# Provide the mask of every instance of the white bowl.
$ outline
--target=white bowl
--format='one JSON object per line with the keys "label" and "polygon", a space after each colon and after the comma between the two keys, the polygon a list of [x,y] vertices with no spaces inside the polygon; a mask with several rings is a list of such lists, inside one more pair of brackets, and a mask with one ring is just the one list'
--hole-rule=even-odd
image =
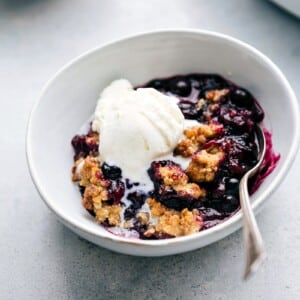
{"label": "white bowl", "polygon": [[171,239],[149,241],[125,238],[113,235],[98,225],[82,206],[79,192],[70,179],[73,152],[70,143],[71,139],[92,114],[100,91],[113,80],[119,78],[128,78],[135,86],[156,77],[166,77],[172,75],[197,72],[202,73],[218,73],[248,89],[256,96],[266,113],[265,124],[273,133],[274,148],[281,154],[280,162],[275,170],[252,197],[253,207],[256,212],[283,180],[294,159],[299,141],[299,112],[296,98],[289,84],[282,73],[268,58],[252,47],[236,39],[217,33],[193,30],[168,30],[142,34],[120,40],[92,50],[75,59],[60,70],[46,85],[39,100],[34,107],[30,117],[27,135],[27,157],[32,178],[41,196],[49,207],[65,225],[87,240],[106,248],[126,254],[146,256],[161,256],[184,252],[202,247],[223,238],[241,227],[241,213],[238,213],[225,222],[207,230],[188,236]]}

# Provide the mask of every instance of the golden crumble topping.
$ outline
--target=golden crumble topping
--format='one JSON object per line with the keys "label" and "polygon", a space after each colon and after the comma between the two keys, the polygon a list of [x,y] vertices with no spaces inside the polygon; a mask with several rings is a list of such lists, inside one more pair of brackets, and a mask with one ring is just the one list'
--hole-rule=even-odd
{"label": "golden crumble topping", "polygon": [[104,192],[105,194],[105,189],[104,191],[102,187],[95,186],[97,185],[89,184],[85,189],[82,201],[84,208],[86,208],[88,210],[93,211],[94,209],[94,201],[101,202],[104,200],[103,197],[99,196]]}
{"label": "golden crumble topping", "polygon": [[80,171],[81,176],[80,185],[80,186],[87,187],[89,184],[93,184],[102,186],[106,187],[110,184],[109,183],[108,181],[103,179],[102,172],[100,168],[99,167],[99,163],[97,159],[97,158],[89,156],[85,158],[83,166]]}
{"label": "golden crumble topping", "polygon": [[186,138],[180,141],[177,146],[175,150],[175,153],[184,157],[188,157],[192,155],[194,153],[204,144],[210,139],[211,139],[217,136],[223,130],[223,126],[219,124],[211,123],[209,124],[202,124],[198,126],[196,126],[190,127],[184,130],[184,134]]}
{"label": "golden crumble topping", "polygon": [[147,202],[150,208],[152,216],[158,218],[157,224],[150,226],[148,230],[145,233],[146,236],[150,236],[156,234],[165,234],[173,236],[182,236],[197,232],[201,229],[202,224],[202,220],[197,210],[190,211],[186,208],[179,212],[175,210],[166,207],[152,198],[148,198]]}
{"label": "golden crumble topping", "polygon": [[219,102],[222,98],[222,97],[226,96],[229,92],[229,89],[223,89],[221,90],[211,90],[206,92],[206,96],[205,94],[207,100],[214,102]]}
{"label": "golden crumble topping", "polygon": [[[120,217],[121,207],[120,205],[109,205],[105,202],[109,200],[108,193],[107,189],[110,183],[109,181],[104,179],[101,169],[99,168],[99,164],[97,158],[88,156],[84,160],[79,158],[80,162],[74,166],[78,167],[79,163],[84,163],[79,173],[78,180],[80,180],[80,186],[85,187],[82,201],[84,208],[95,213],[96,220],[101,223],[107,221],[109,225],[114,226],[119,225],[121,221]],[[78,173],[78,169],[76,172]]]}
{"label": "golden crumble topping", "polygon": [[199,187],[197,184],[193,183],[188,183],[189,178],[188,177],[184,171],[182,170],[180,166],[176,166],[172,165],[173,166],[168,166],[160,167],[159,170],[160,177],[161,177],[165,186],[171,186],[179,195],[183,195],[193,197],[191,198],[198,199],[199,197],[203,197],[207,194],[206,193],[205,189]]}
{"label": "golden crumble topping", "polygon": [[176,166],[163,166],[165,167],[160,167],[159,170],[160,175],[163,180],[164,185],[174,186],[177,185],[183,185],[187,183],[188,181],[188,177],[181,168],[182,167]]}
{"label": "golden crumble topping", "polygon": [[105,204],[102,206],[95,206],[94,211],[96,215],[96,220],[101,223],[105,222],[106,221],[112,226],[119,226],[121,222],[120,214],[122,209],[121,206],[122,205],[105,205]]}
{"label": "golden crumble topping", "polygon": [[224,158],[224,152],[214,149],[210,150],[209,152],[206,150],[201,150],[197,152],[192,156],[192,160],[187,168],[186,172],[191,179],[196,182],[209,182],[213,180],[218,169],[220,163]]}
{"label": "golden crumble topping", "polygon": [[206,191],[204,188],[198,187],[200,186],[194,183],[185,183],[187,184],[173,186],[174,190],[180,195],[190,196],[191,197],[195,199],[201,198],[206,196]]}
{"label": "golden crumble topping", "polygon": [[153,198],[149,198],[148,197],[147,202],[151,210],[151,215],[154,217],[158,217],[164,214],[167,209],[164,205],[157,201]]}

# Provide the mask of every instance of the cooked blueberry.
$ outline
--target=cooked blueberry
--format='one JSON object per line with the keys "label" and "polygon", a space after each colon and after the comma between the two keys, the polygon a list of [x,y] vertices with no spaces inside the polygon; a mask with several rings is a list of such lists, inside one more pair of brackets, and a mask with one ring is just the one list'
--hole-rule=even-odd
{"label": "cooked blueberry", "polygon": [[119,180],[115,180],[117,181],[112,181],[110,186],[108,187],[108,191],[109,199],[112,203],[113,204],[119,204],[125,192],[125,186],[123,182]]}
{"label": "cooked blueberry", "polygon": [[212,208],[209,208],[203,207],[198,210],[201,212],[201,215],[205,221],[207,220],[224,219],[225,215],[218,211]]}
{"label": "cooked blueberry", "polygon": [[147,197],[147,196],[144,192],[140,191],[134,191],[136,192],[129,193],[127,197],[127,199],[131,201],[133,205],[134,208],[139,208],[144,204]]}
{"label": "cooked blueberry", "polygon": [[160,202],[166,206],[166,207],[174,209],[179,211],[185,208],[186,208],[190,209],[195,207],[194,204],[199,204],[195,201],[196,199],[191,197],[191,196],[180,195],[172,189],[165,189],[163,188],[156,192],[155,194],[155,198]]}
{"label": "cooked blueberry", "polygon": [[231,94],[231,101],[236,105],[240,107],[249,107],[253,106],[254,101],[253,98],[249,92],[244,89],[240,88],[236,88]]}
{"label": "cooked blueberry", "polygon": [[89,149],[86,143],[86,136],[84,135],[77,135],[75,136],[74,136],[71,142],[72,145],[75,153],[74,158],[75,161],[81,157],[85,157],[88,155],[89,151]]}
{"label": "cooked blueberry", "polygon": [[225,201],[228,202],[233,205],[237,205],[239,204],[239,200],[235,197],[232,195],[226,195],[225,197]]}
{"label": "cooked blueberry", "polygon": [[136,211],[133,207],[128,207],[124,212],[124,216],[125,220],[127,220],[131,219],[135,217]]}
{"label": "cooked blueberry", "polygon": [[75,153],[74,157],[74,161],[80,158],[84,158],[89,155],[91,155],[95,156],[98,152],[98,144],[96,140],[92,139],[87,135],[75,135],[72,140],[71,143],[73,147]]}
{"label": "cooked blueberry", "polygon": [[84,147],[85,145],[86,136],[84,135],[75,135],[72,140],[71,143],[74,148],[75,151],[79,149],[80,148]]}
{"label": "cooked blueberry", "polygon": [[159,80],[154,80],[150,82],[149,82],[148,86],[158,90],[164,89],[164,85],[163,81]]}
{"label": "cooked blueberry", "polygon": [[233,190],[231,189],[235,189],[237,188],[239,184],[239,180],[237,178],[231,177],[233,178],[228,178],[226,181],[226,189]]}
{"label": "cooked blueberry", "polygon": [[180,79],[174,79],[170,84],[170,88],[171,92],[177,95],[184,97],[188,96],[191,92],[191,85],[188,81]]}
{"label": "cooked blueberry", "polygon": [[105,178],[105,179],[116,180],[121,178],[122,176],[122,172],[120,168],[116,166],[112,166],[107,164],[108,163],[103,163],[103,165],[101,167],[103,174]]}
{"label": "cooked blueberry", "polygon": [[131,189],[133,187],[133,183],[127,178],[125,180],[125,184],[127,189]]}
{"label": "cooked blueberry", "polygon": [[218,197],[222,196],[225,192],[225,186],[223,182],[219,182],[219,183],[215,189],[214,190],[212,194],[213,194],[213,197]]}
{"label": "cooked blueberry", "polygon": [[141,208],[145,202],[147,196],[148,195],[141,191],[134,191],[136,192],[129,193],[127,197],[127,199],[131,201],[132,202],[129,207],[127,207],[124,213],[124,217],[127,221],[128,220],[132,218],[135,217],[137,210]]}
{"label": "cooked blueberry", "polygon": [[204,92],[210,90],[221,89],[229,86],[231,84],[221,77],[217,75],[204,75],[199,78],[200,90],[202,90]]}

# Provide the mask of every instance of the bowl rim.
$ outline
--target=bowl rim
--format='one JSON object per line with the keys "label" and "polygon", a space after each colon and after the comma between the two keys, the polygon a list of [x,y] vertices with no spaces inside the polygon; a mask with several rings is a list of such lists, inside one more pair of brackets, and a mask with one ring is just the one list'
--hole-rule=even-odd
{"label": "bowl rim", "polygon": [[279,185],[291,166],[298,151],[300,139],[300,127],[299,108],[296,96],[292,88],[282,72],[267,56],[252,46],[238,39],[225,34],[207,30],[174,28],[176,29],[163,29],[144,32],[123,37],[97,46],[87,51],[71,60],[59,69],[44,86],[38,98],[35,102],[29,116],[26,134],[26,156],[30,174],[33,182],[39,194],[45,203],[49,208],[63,223],[93,236],[96,238],[107,239],[113,242],[123,243],[129,245],[140,245],[156,247],[158,246],[173,245],[179,243],[190,242],[216,235],[218,232],[227,231],[233,226],[237,226],[241,227],[242,214],[240,210],[234,215],[225,221],[211,228],[189,235],[170,239],[154,240],[145,240],[121,237],[111,234],[105,237],[101,233],[94,229],[73,219],[67,212],[61,213],[55,208],[54,201],[48,197],[42,183],[39,178],[32,150],[32,133],[33,121],[38,107],[44,96],[55,80],[64,72],[70,68],[76,63],[82,61],[89,56],[108,47],[111,47],[124,42],[145,37],[149,37],[157,35],[167,35],[171,34],[186,35],[200,35],[219,39],[225,42],[237,45],[243,51],[251,53],[267,64],[280,80],[285,87],[289,96],[289,102],[292,107],[292,117],[295,124],[295,135],[292,143],[284,163],[275,178],[266,188],[258,198],[253,202],[252,207],[256,213],[264,202]]}

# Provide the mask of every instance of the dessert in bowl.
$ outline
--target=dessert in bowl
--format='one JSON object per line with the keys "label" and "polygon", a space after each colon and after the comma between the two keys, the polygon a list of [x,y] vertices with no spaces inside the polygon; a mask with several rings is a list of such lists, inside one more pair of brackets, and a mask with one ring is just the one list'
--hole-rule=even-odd
{"label": "dessert in bowl", "polygon": [[[223,222],[239,210],[239,183],[244,174],[258,162],[258,152],[255,134],[255,126],[263,121],[264,113],[259,104],[248,91],[217,75],[209,74],[187,74],[164,79],[155,79],[135,89],[126,79],[115,80],[102,92],[87,133],[75,136],[72,140],[74,151],[74,165],[72,169],[72,180],[77,182],[81,193],[83,206],[101,224],[109,231],[120,236],[137,237],[144,239],[163,239],[187,235],[204,230]],[[263,181],[275,168],[281,156],[275,154],[272,148],[271,134],[265,129],[265,134],[268,138],[267,153],[262,166],[249,185],[250,191],[256,190]]]}
{"label": "dessert in bowl", "polygon": [[[283,75],[270,60],[253,48],[229,37],[209,32],[176,30],[150,33],[122,40],[94,50],[73,61],[56,75],[46,87],[39,102],[34,109],[28,126],[27,151],[29,164],[34,181],[43,198],[63,223],[90,241],[119,252],[137,255],[165,255],[183,252],[204,246],[229,234],[241,226],[241,216],[237,196],[237,181],[245,170],[255,164],[256,145],[252,135],[240,137],[245,133],[234,134],[240,139],[233,139],[228,124],[236,121],[246,132],[256,122],[260,122],[265,111],[264,127],[271,132],[274,148],[281,156],[275,169],[262,183],[252,196],[253,205],[255,212],[282,180],[296,152],[299,138],[298,133],[299,122],[297,102],[292,90]],[[247,160],[241,161],[228,160],[228,144],[244,145]],[[82,187],[83,203],[88,212],[81,206],[81,196],[76,186],[70,180],[68,171],[72,166],[73,151],[70,142],[74,135],[75,163],[73,178]],[[191,99],[197,81],[201,86],[201,78],[209,78],[220,86],[200,90],[195,99]],[[124,97],[116,94],[115,84],[122,85],[127,91]],[[93,197],[91,184],[104,189],[103,194]],[[97,105],[91,128],[78,129],[88,122]],[[251,107],[252,116],[242,113],[242,105]],[[116,226],[138,235],[113,231]],[[228,177],[228,163],[236,163],[229,168],[237,172]],[[244,97],[250,104],[239,105],[237,99]],[[126,116],[112,117],[112,110],[118,115],[126,110]],[[141,142],[152,151],[140,151]],[[112,82],[119,78],[127,78],[132,84],[125,80]],[[167,86],[177,80],[173,90]],[[189,127],[184,124],[187,119],[192,120]],[[146,119],[149,124],[145,127],[141,119]],[[141,162],[149,167],[139,169]],[[134,105],[139,99],[143,99],[139,106]],[[100,226],[91,214],[96,215],[96,220],[105,226]],[[87,144],[93,146],[83,152]],[[124,109],[123,97],[127,102]],[[203,172],[198,173],[200,164]],[[169,226],[169,219],[174,226]],[[98,105],[97,100],[102,92]],[[182,76],[169,77],[177,74]]]}

